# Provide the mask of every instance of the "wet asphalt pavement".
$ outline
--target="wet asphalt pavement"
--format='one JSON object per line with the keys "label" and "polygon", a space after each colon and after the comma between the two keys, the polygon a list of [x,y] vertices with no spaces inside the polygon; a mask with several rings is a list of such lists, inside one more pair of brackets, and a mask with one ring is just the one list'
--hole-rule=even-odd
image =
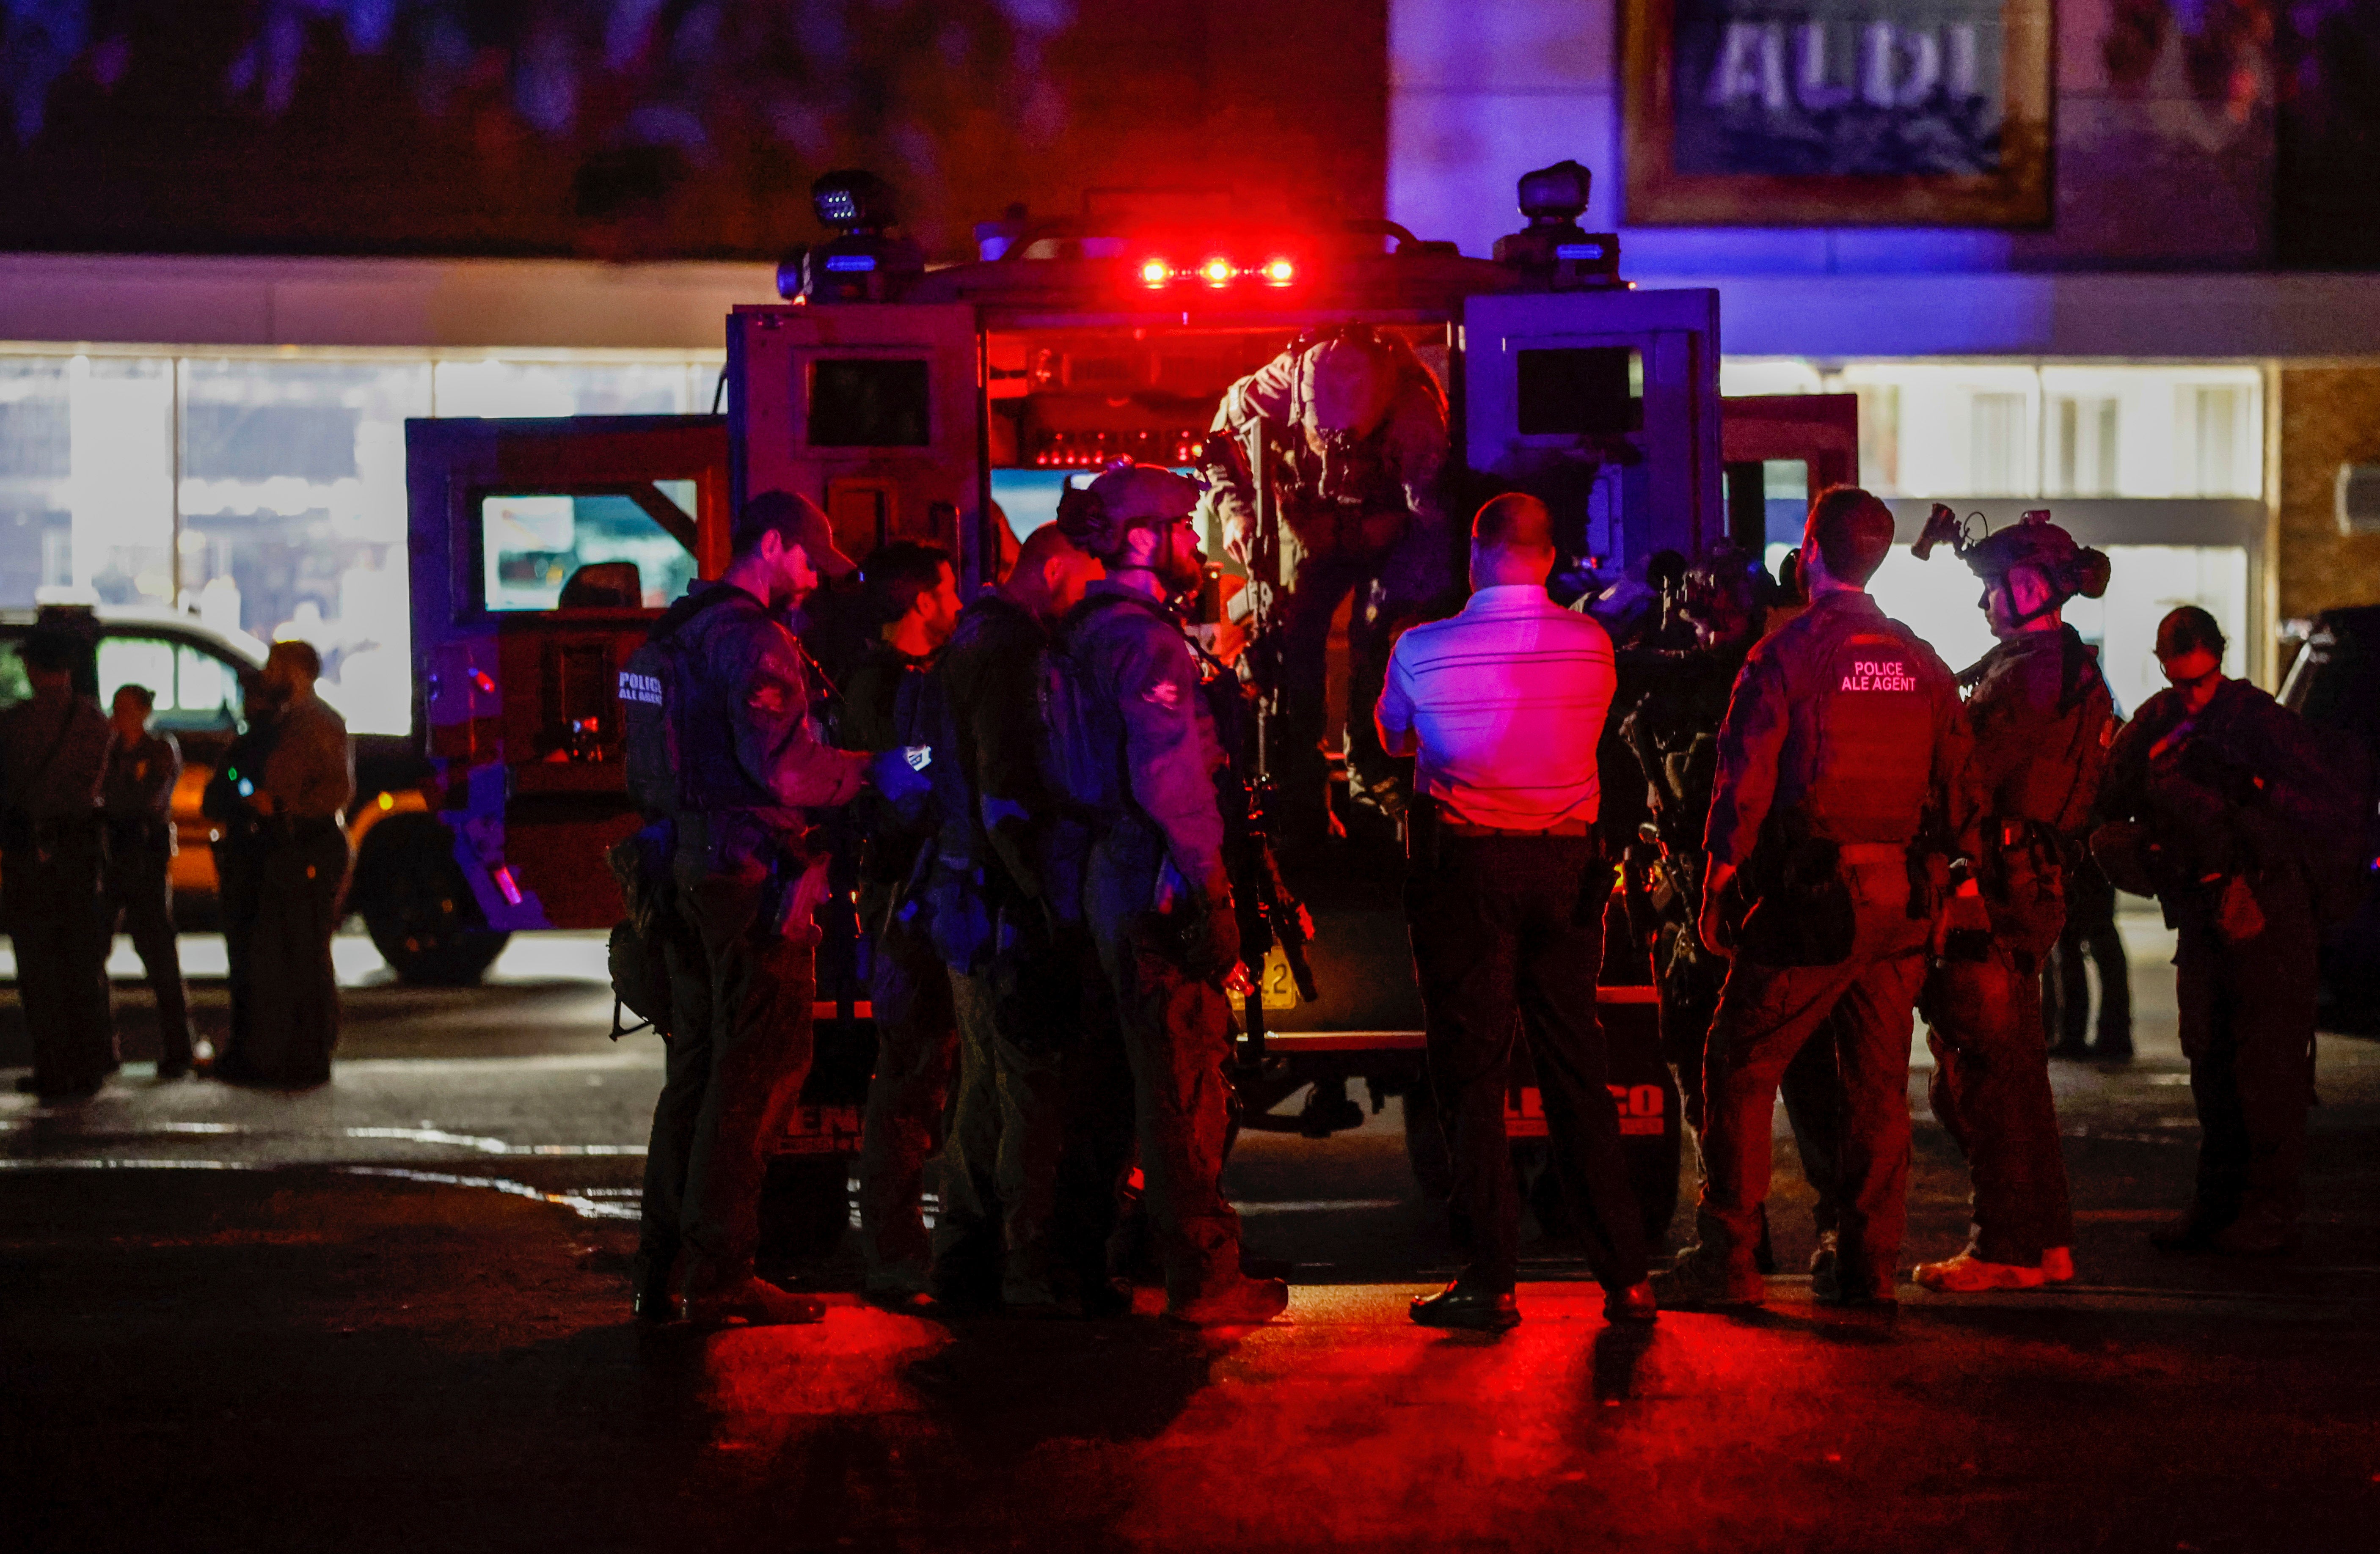
{"label": "wet asphalt pavement", "polygon": [[[1415,1329],[1402,1306],[1451,1260],[1439,1214],[1410,1181],[1396,1104],[1329,1142],[1245,1134],[1228,1179],[1254,1254],[1294,1266],[1290,1319],[1257,1331],[1191,1335],[1155,1323],[917,1322],[857,1305],[847,1244],[800,1271],[832,1302],[822,1328],[640,1333],[626,1318],[622,1274],[660,1049],[649,1034],[610,1043],[600,938],[518,940],[480,990],[397,989],[361,939],[339,941],[348,1021],[334,1084],[297,1097],[152,1080],[145,994],[119,983],[128,1071],[79,1108],[0,1097],[0,1508],[17,1548],[1311,1548],[2341,1549],[2374,1548],[2380,1492],[2380,1043],[2325,1039],[2305,1249],[2273,1264],[2158,1257],[2141,1233],[2186,1195],[2194,1132],[2155,918],[2131,918],[2141,1061],[2055,1068],[2078,1220],[2076,1287],[1981,1300],[1905,1294],[1894,1322],[1821,1312],[1791,1277],[1756,1316],[1667,1316],[1648,1333],[1607,1328],[1579,1267],[1542,1243],[1524,1275],[1523,1328],[1500,1340]],[[1964,1168],[1924,1109],[1921,1074],[1910,1258],[1947,1256],[1963,1239]],[[1789,1147],[1780,1149],[1775,1202],[1782,1267],[1802,1266],[1810,1233]],[[222,1027],[219,940],[186,939],[202,1026]],[[25,1061],[14,996],[0,996],[0,1065]]]}

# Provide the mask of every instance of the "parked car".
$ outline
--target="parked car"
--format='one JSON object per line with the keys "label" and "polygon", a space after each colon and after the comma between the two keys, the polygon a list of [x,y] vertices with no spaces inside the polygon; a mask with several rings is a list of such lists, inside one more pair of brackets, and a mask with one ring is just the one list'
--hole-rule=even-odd
{"label": "parked car", "polygon": [[[186,763],[171,804],[179,847],[172,868],[178,922],[187,929],[218,922],[218,886],[212,846],[216,828],[200,810],[205,786],[245,722],[245,711],[260,690],[267,645],[244,633],[215,628],[188,614],[155,608],[49,606],[39,610],[0,611],[0,709],[14,704],[30,692],[20,658],[20,641],[40,624],[61,625],[93,642],[85,687],[105,708],[124,683],[140,683],[156,693],[153,722],[177,739]],[[420,786],[429,771],[409,735],[357,735],[358,798],[346,819],[350,841],[363,867],[351,879],[346,909],[358,913],[391,965],[409,980],[449,980],[463,931],[449,925],[475,915],[452,859],[440,859],[446,833],[431,819]],[[474,977],[494,955],[483,936],[468,946]],[[431,856],[420,857],[424,830],[441,839]]]}
{"label": "parked car", "polygon": [[[2279,698],[2346,757],[2360,744],[2369,761],[2364,776],[2380,768],[2380,604],[2325,611],[2313,620]],[[2374,881],[2358,914],[2325,936],[2321,963],[2321,1020],[2324,1029],[2380,1030],[2380,820],[2367,813],[2366,855],[2372,861]]]}

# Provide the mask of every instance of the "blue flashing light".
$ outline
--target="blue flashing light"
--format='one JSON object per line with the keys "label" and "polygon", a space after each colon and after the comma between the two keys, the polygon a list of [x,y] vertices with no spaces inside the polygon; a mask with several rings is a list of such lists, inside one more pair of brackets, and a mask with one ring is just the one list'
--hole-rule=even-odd
{"label": "blue flashing light", "polygon": [[1555,257],[1560,261],[1599,261],[1605,257],[1605,247],[1600,244],[1559,244],[1555,249]]}
{"label": "blue flashing light", "polygon": [[877,269],[877,256],[866,254],[830,255],[825,261],[825,270],[831,273],[868,273]]}

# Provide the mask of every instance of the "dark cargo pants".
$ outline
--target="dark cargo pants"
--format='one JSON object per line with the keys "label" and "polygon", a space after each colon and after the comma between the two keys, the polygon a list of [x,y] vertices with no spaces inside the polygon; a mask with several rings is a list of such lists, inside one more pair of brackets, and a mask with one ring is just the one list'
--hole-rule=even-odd
{"label": "dark cargo pants", "polygon": [[2237,1221],[2285,1228],[2295,1225],[2302,1210],[2316,1008],[2316,935],[2302,891],[2258,885],[2257,897],[2267,925],[2258,936],[2240,945],[2225,944],[2206,914],[2193,909],[2181,916],[2176,958],[2180,1032],[2202,1132],[2193,1214],[2209,1230]]}
{"label": "dark cargo pants", "polygon": [[881,904],[863,896],[863,920],[878,926],[870,944],[869,988],[878,1051],[867,1095],[862,1147],[857,1168],[861,1240],[869,1288],[917,1293],[929,1288],[929,1243],[920,1204],[925,1162],[940,1145],[959,1050],[947,969],[924,929],[922,917],[886,918]]}
{"label": "dark cargo pants", "polygon": [[[1708,1038],[1729,963],[1706,951],[1681,947],[1672,937],[1695,933],[1691,923],[1662,931],[1667,958],[1659,983],[1659,1030],[1665,1059],[1679,1087],[1682,1115],[1691,1132],[1699,1179],[1707,1172],[1701,1144],[1706,1123],[1705,1078]],[[1838,1181],[1843,1102],[1835,1042],[1830,1038],[1808,1041],[1784,1070],[1779,1087],[1803,1174],[1814,1195],[1813,1227],[1821,1237],[1839,1232],[1840,1208]]]}
{"label": "dark cargo pants", "polygon": [[1178,942],[1184,920],[1152,910],[1163,854],[1160,842],[1136,820],[1127,819],[1114,826],[1091,850],[1086,887],[1086,908],[1100,965],[1111,988],[1131,1075],[1145,1205],[1156,1232],[1170,1301],[1178,1305],[1196,1299],[1207,1289],[1239,1278],[1240,1225],[1219,1184],[1228,1131],[1230,1090],[1224,1069],[1232,1047],[1227,1006],[1219,985],[1184,970]]}
{"label": "dark cargo pants", "polygon": [[1844,1126],[1840,1159],[1841,1279],[1849,1294],[1890,1293],[1905,1228],[1911,1129],[1906,1093],[1909,1053],[1930,924],[1908,917],[1909,883],[1906,863],[1897,856],[1842,866],[1855,917],[1852,953],[1835,966],[1767,967],[1739,953],[1733,963],[1714,1020],[1706,1062],[1706,1175],[1696,1221],[1703,1247],[1750,1270],[1770,1176],[1772,1114],[1782,1074],[1807,1042],[1828,1035],[1834,1039],[1844,1095]]}
{"label": "dark cargo pants", "polygon": [[996,1271],[1003,1299],[1012,1304],[1046,1304],[1067,1278],[1081,1287],[1106,1278],[1106,1244],[1114,1224],[1117,1184],[1132,1148],[1132,1082],[1110,1009],[1106,978],[1088,934],[1078,929],[1006,951],[983,976],[950,973],[962,1041],[959,1093],[944,1153],[944,1216],[934,1236],[937,1278],[986,1279]]}
{"label": "dark cargo pants", "polygon": [[105,973],[107,938],[103,912],[100,840],[94,832],[66,836],[38,850],[12,848],[0,863],[0,897],[18,966],[18,991],[31,1040],[34,1083],[41,1092],[77,1090],[97,1084],[120,1066]]}
{"label": "dark cargo pants", "polygon": [[2044,1250],[2071,1245],[2072,1225],[2068,1183],[2047,1069],[2047,1043],[2032,976],[2020,972],[2002,954],[1992,965],[2004,990],[1987,1004],[2002,1017],[1962,1022],[1955,1042],[1929,1026],[1928,1042],[1936,1062],[1928,1093],[1934,1113],[1969,1159],[1973,1183],[1973,1255],[1985,1261],[2025,1267],[2037,1266]]}
{"label": "dark cargo pants", "polygon": [[810,941],[783,938],[764,917],[770,877],[757,866],[736,872],[676,871],[682,932],[671,936],[666,952],[672,980],[674,1029],[668,1038],[664,1085],[656,1106],[645,1174],[640,1240],[645,1256],[665,1267],[683,1248],[709,1278],[725,1280],[748,1270],[759,1240],[759,1205],[770,1143],[784,1132],[810,1067],[816,952]]}
{"label": "dark cargo pants", "polygon": [[173,917],[170,851],[163,844],[153,845],[119,837],[111,847],[105,872],[106,892],[104,917],[111,934],[118,926],[128,934],[142,965],[155,1002],[160,1041],[160,1065],[188,1065],[193,1060],[193,1043],[186,984],[181,968]]}
{"label": "dark cargo pants", "polygon": [[1504,1122],[1514,1037],[1524,1031],[1550,1135],[1551,1152],[1591,1269],[1607,1290],[1624,1290],[1646,1278],[1646,1245],[1607,1079],[1605,1039],[1596,1013],[1604,904],[1611,880],[1589,837],[1449,837],[1439,839],[1434,864],[1416,859],[1406,885],[1405,905],[1425,1011],[1430,1084],[1448,1134],[1455,1205],[1470,1224],[1473,1245],[1465,1281],[1493,1292],[1510,1291],[1516,1281],[1519,1203]]}

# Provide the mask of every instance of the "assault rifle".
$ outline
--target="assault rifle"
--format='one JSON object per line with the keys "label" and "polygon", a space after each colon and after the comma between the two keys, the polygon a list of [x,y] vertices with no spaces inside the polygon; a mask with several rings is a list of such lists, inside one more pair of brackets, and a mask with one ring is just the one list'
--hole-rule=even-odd
{"label": "assault rifle", "polygon": [[1261,418],[1252,421],[1245,433],[1255,505],[1248,553],[1250,614],[1247,650],[1259,675],[1249,701],[1251,725],[1241,763],[1244,810],[1228,857],[1240,924],[1243,962],[1253,969],[1246,987],[1242,989],[1243,1036],[1239,1061],[1247,1068],[1261,1064],[1265,1054],[1264,968],[1273,948],[1279,947],[1301,1000],[1311,1002],[1318,997],[1305,948],[1314,936],[1311,916],[1285,885],[1269,841],[1269,819],[1274,792],[1269,771],[1270,720],[1277,701],[1280,657],[1272,618],[1280,582],[1280,509]]}

